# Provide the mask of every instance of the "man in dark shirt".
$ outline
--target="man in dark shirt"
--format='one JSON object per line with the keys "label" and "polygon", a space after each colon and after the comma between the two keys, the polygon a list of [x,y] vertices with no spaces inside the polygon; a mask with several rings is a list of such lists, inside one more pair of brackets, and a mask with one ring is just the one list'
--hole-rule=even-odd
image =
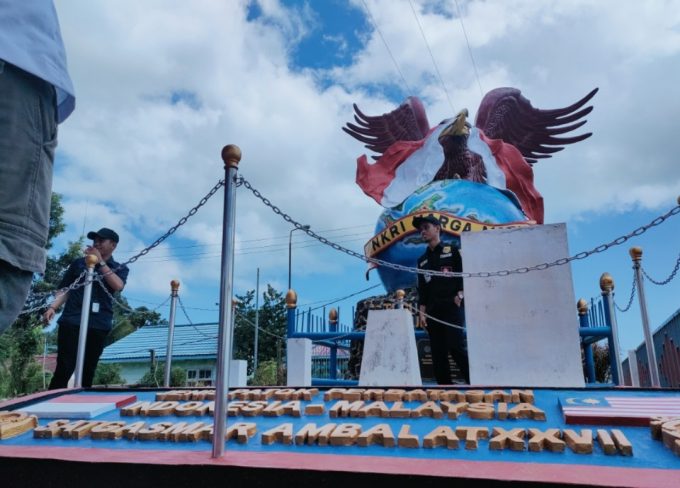
{"label": "man in dark shirt", "polygon": [[[448,277],[418,274],[419,322],[427,331],[429,335],[435,378],[438,384],[451,384],[451,374],[448,356],[450,352],[466,382],[469,383],[469,370],[465,335],[464,324],[463,279],[459,277]],[[431,215],[427,216],[418,216],[413,219],[413,226],[419,230],[423,239],[428,245],[426,251],[417,261],[418,269],[449,272],[462,272],[462,258],[457,248],[449,245],[443,245],[440,239],[441,225],[438,219]],[[445,324],[456,324],[457,328]]]}
{"label": "man in dark shirt", "polygon": [[[91,387],[95,371],[107,337],[112,327],[113,311],[113,303],[109,294],[120,291],[124,288],[129,271],[127,267],[116,262],[111,256],[119,241],[119,235],[111,229],[103,228],[98,231],[89,232],[87,238],[93,240],[93,244],[85,249],[85,255],[95,255],[99,261],[95,268],[95,279],[99,273],[101,281],[95,281],[92,285],[89,319],[82,378],[82,386]],[[76,366],[82,305],[84,290],[83,286],[58,294],[42,317],[47,323],[53,318],[58,308],[65,303],[64,309],[58,321],[58,353],[56,369],[48,389],[66,388]],[[80,283],[84,283],[85,277],[79,278],[86,269],[85,258],[80,258],[72,262],[58,286],[59,290],[68,287],[80,278]]]}

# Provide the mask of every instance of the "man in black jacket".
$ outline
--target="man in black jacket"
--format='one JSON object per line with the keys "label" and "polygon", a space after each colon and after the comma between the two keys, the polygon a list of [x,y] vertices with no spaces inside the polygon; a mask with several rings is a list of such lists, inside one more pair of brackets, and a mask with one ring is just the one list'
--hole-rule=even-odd
{"label": "man in black jacket", "polygon": [[[116,262],[111,256],[119,241],[119,235],[111,229],[103,228],[98,231],[89,232],[87,238],[93,240],[93,244],[85,249],[85,254],[97,256],[99,262],[95,267],[95,279],[99,273],[101,281],[95,281],[92,285],[89,319],[82,378],[82,386],[87,387],[92,386],[95,371],[107,337],[112,328],[113,312],[112,294],[124,288],[129,271],[127,267]],[[56,369],[48,389],[66,388],[76,365],[84,287],[81,286],[69,291],[58,293],[42,317],[48,324],[60,306],[65,303],[64,309],[58,321],[58,352]],[[83,272],[87,270],[84,257],[71,262],[57,289],[69,287],[77,280],[84,282]]]}
{"label": "man in black jacket", "polygon": [[[463,279],[459,277],[447,277],[424,274],[418,274],[419,322],[427,331],[429,335],[435,378],[438,384],[451,384],[451,374],[448,356],[450,352],[466,382],[469,383],[469,371],[464,323]],[[418,268],[424,270],[451,272],[462,272],[462,260],[459,250],[453,246],[443,245],[440,239],[441,225],[438,219],[431,215],[427,216],[416,216],[413,220],[413,226],[419,230],[423,239],[427,242],[428,246],[425,252],[418,260]]]}

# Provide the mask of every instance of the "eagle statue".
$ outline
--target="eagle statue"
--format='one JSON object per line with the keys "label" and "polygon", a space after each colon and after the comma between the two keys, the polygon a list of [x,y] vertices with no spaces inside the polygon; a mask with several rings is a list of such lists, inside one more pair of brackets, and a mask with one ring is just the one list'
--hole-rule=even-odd
{"label": "eagle statue", "polygon": [[431,128],[422,102],[415,96],[408,97],[400,106],[391,112],[376,116],[365,115],[354,103],[354,123],[349,122],[342,129],[378,155],[372,156],[375,162],[370,164],[365,154],[358,158],[356,181],[363,191],[387,209],[396,207],[415,191],[433,181],[460,179],[493,186],[505,194],[531,221],[542,225],[544,219],[543,198],[534,186],[533,166],[538,160],[548,158],[568,145],[583,141],[593,134],[567,135],[584,125],[593,106],[585,106],[597,92],[596,88],[576,102],[563,108],[545,110],[536,108],[516,88],[505,87],[492,90],[485,95],[477,111],[474,126],[469,123],[467,109],[461,110],[456,117],[445,120]]}

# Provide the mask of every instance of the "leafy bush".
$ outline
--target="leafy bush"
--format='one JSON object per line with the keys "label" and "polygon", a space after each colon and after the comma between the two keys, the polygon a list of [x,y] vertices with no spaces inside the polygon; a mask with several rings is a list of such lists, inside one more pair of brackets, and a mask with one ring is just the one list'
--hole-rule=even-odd
{"label": "leafy bush", "polygon": [[122,369],[119,364],[99,363],[95,372],[93,381],[93,385],[102,385],[106,386],[113,385],[120,385],[125,384],[125,379],[121,376]]}
{"label": "leafy bush", "polygon": [[[161,366],[147,372],[138,382],[138,386],[153,387],[160,387],[164,385],[165,367]],[[170,381],[170,386],[177,387],[186,386],[187,374],[183,368],[176,366],[171,368]]]}
{"label": "leafy bush", "polygon": [[258,367],[249,383],[254,386],[264,386],[285,385],[285,368],[278,369],[276,360],[270,360],[259,363]]}

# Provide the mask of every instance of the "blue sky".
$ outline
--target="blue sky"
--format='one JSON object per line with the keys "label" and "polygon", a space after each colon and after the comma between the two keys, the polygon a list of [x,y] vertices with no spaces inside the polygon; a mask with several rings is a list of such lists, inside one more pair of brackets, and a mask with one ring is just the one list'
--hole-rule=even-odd
{"label": "blue sky", "polygon": [[[358,252],[372,235],[381,208],[355,186],[356,158],[367,151],[339,129],[352,118],[352,102],[371,115],[391,111],[408,95],[423,99],[431,125],[467,107],[473,119],[483,93],[500,86],[517,87],[537,108],[562,108],[599,86],[585,130],[594,132],[591,138],[535,165],[536,185],[545,198],[546,223],[567,223],[570,253],[592,249],[645,224],[676,205],[680,184],[677,160],[680,146],[673,123],[680,112],[680,13],[667,2],[489,0],[484,2],[415,0],[303,1],[117,1],[55,0],[78,100],[75,113],[60,128],[53,190],[63,194],[68,227],[60,244],[102,226],[114,227],[122,235],[116,257],[123,261],[153,242],[190,210],[224,174],[219,151],[230,142],[242,147],[241,175],[288,215],[327,238]],[[222,196],[221,191],[167,241],[132,265],[126,294],[131,304],[154,307],[167,299],[171,279],[181,280],[180,294],[193,322],[217,321]],[[235,292],[254,289],[258,267],[262,289],[268,282],[281,291],[287,287],[289,225],[241,186],[237,194]],[[376,285],[374,289],[336,304],[345,322],[358,298],[383,293],[376,273],[365,281],[365,263],[316,243],[300,231],[293,233],[293,284],[301,304],[319,305]],[[629,242],[572,265],[576,298],[599,295],[599,276],[606,271],[614,276],[618,303],[627,304],[633,274],[628,251],[631,245],[643,246],[645,269],[658,280],[667,277],[678,257],[679,216]],[[655,328],[680,306],[677,279],[662,288],[646,283],[651,322]],[[628,313],[619,315],[622,352],[635,347],[644,339],[636,302]]]}

